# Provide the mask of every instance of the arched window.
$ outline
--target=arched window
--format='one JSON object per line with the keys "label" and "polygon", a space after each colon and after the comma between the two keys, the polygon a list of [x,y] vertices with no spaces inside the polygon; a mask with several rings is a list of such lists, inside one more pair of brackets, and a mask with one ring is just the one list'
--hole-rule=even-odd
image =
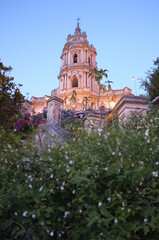
{"label": "arched window", "polygon": [[78,79],[76,78],[74,78],[72,82],[72,87],[78,87]]}
{"label": "arched window", "polygon": [[88,61],[89,65],[91,65],[90,57],[89,56]]}
{"label": "arched window", "polygon": [[77,63],[77,54],[75,54],[74,57],[73,62],[76,63]]}

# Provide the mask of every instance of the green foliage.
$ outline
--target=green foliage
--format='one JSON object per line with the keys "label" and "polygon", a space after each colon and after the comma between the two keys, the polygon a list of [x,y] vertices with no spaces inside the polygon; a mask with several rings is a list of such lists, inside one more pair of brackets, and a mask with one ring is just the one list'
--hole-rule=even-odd
{"label": "green foliage", "polygon": [[19,115],[19,111],[22,106],[24,99],[23,95],[21,94],[19,89],[14,82],[13,83],[14,78],[9,76],[10,73],[12,69],[11,67],[5,67],[1,61],[0,62],[0,115],[1,113],[0,120],[0,126],[2,126],[6,129],[9,130],[13,129],[14,124]]}
{"label": "green foliage", "polygon": [[22,141],[15,136],[9,136],[4,140],[5,132],[4,130],[0,133],[3,139],[0,143],[0,157],[1,161],[0,168],[0,233],[1,239],[11,239],[15,240],[26,239],[38,239],[95,240],[114,239],[119,240],[134,239],[158,240],[159,231],[159,227],[158,223],[159,219],[159,161],[158,157],[159,145],[158,133],[159,131],[159,112],[156,111],[144,117],[134,117],[123,126],[114,126],[114,128],[98,129],[88,134],[83,130],[79,131],[74,137],[52,149],[48,149],[42,153],[32,144]]}
{"label": "green foliage", "polygon": [[[97,70],[95,67],[93,70],[92,68],[92,73],[89,74],[89,76],[90,76],[94,75],[99,87],[98,99],[97,103],[98,109],[100,109],[99,104],[100,97],[101,93],[102,90],[104,94],[105,90],[105,85],[101,83],[101,82],[103,78],[103,77],[108,78],[107,71],[109,70],[104,69],[106,70],[99,69],[101,70]],[[108,80],[104,83],[108,83],[108,88],[109,92],[111,89],[111,85],[109,84],[113,82],[109,80]]]}
{"label": "green foliage", "polygon": [[[143,80],[141,86],[144,88],[148,95],[150,99],[150,101],[154,100],[158,95],[159,97],[159,58],[157,58],[155,62],[154,60],[154,65],[155,67],[148,71],[145,80]],[[154,104],[158,104],[159,102],[159,101],[155,101],[157,102]]]}

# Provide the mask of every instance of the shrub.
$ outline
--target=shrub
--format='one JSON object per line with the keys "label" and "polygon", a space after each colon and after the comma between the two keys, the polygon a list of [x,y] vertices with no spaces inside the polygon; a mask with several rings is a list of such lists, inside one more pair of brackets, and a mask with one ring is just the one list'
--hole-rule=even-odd
{"label": "shrub", "polygon": [[139,239],[158,240],[159,228],[158,224],[159,218],[159,161],[158,157],[159,145],[158,133],[159,131],[159,111],[143,117],[134,117],[122,127],[118,125],[113,128],[99,129],[89,134],[83,130],[74,135],[72,139],[42,153],[34,147],[34,143],[25,142],[17,139],[15,135],[16,146],[11,140],[13,136],[6,140],[0,143],[0,157],[1,161],[0,170],[0,233],[1,239],[38,239],[95,240],[106,239],[110,240]]}

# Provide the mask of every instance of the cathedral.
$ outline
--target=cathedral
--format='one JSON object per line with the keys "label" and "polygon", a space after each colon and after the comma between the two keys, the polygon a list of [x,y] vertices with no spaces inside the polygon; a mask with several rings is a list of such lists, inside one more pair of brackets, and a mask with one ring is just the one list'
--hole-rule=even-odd
{"label": "cathedral", "polygon": [[[32,97],[30,102],[31,110],[33,114],[37,114],[42,112],[46,110],[50,116],[52,110],[49,106],[49,103],[56,100],[58,107],[59,107],[65,110],[74,110],[78,111],[83,109],[83,100],[86,96],[88,100],[88,106],[93,109],[98,109],[97,102],[98,101],[99,87],[94,75],[90,76],[91,70],[95,68],[98,69],[96,59],[97,52],[94,46],[88,42],[86,32],[81,32],[78,21],[73,35],[69,34],[66,42],[62,51],[61,58],[61,66],[58,78],[59,82],[58,88],[51,91],[51,95],[46,95],[43,97]],[[99,103],[99,107],[106,109],[110,109],[110,101],[113,100],[117,104],[121,98],[125,95],[132,95],[131,89],[125,87],[124,89],[116,90],[110,90],[103,86],[106,90],[101,92]],[[71,97],[73,92],[76,92],[76,101],[72,101]]]}

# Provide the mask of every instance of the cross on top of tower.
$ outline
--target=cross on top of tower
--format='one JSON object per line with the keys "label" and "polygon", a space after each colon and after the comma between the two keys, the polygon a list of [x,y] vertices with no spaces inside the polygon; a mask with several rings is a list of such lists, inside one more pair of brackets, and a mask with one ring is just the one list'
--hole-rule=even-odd
{"label": "cross on top of tower", "polygon": [[77,26],[75,30],[75,34],[81,34],[81,30],[79,26],[79,22],[80,18],[79,17],[75,20],[77,20]]}
{"label": "cross on top of tower", "polygon": [[75,20],[77,20],[78,23],[81,19],[79,17]]}

